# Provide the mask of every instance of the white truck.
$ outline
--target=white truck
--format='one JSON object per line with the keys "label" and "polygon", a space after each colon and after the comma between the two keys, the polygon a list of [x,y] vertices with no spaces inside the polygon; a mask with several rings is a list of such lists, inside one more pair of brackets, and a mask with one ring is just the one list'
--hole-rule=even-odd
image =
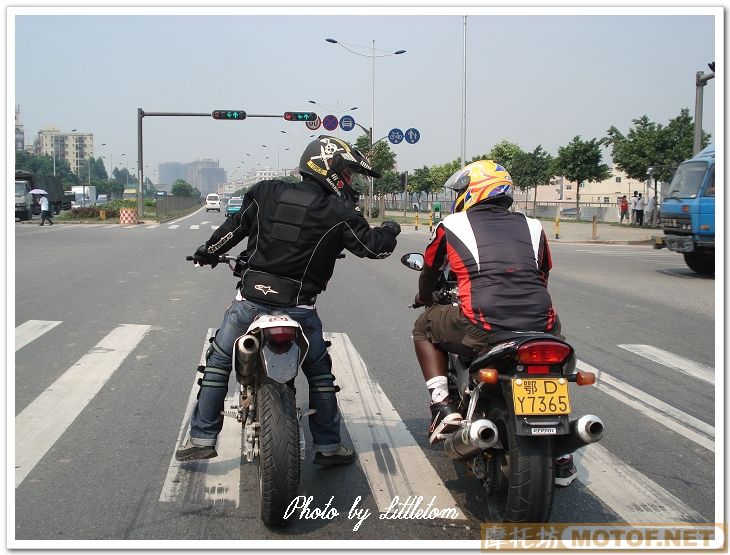
{"label": "white truck", "polygon": [[71,189],[75,195],[77,204],[84,201],[84,204],[91,203],[96,203],[97,197],[96,191],[96,187],[92,185],[74,185]]}

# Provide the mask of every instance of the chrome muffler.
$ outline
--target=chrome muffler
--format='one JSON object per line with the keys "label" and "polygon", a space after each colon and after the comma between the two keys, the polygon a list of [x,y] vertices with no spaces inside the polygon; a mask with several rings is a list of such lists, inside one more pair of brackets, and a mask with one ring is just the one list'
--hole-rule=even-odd
{"label": "chrome muffler", "polygon": [[255,335],[248,334],[241,337],[236,341],[235,354],[235,366],[237,381],[246,386],[254,377],[255,371],[260,345],[259,339]]}
{"label": "chrome muffler", "polygon": [[444,443],[444,449],[447,456],[454,460],[461,460],[470,458],[483,450],[493,447],[498,442],[498,431],[495,424],[491,421],[487,419],[481,419],[470,423],[466,426],[451,434],[447,437]]}
{"label": "chrome muffler", "polygon": [[584,415],[578,419],[571,421],[569,425],[569,434],[555,437],[555,457],[570,454],[579,449],[591,443],[596,442],[603,438],[604,425],[601,419],[594,415]]}

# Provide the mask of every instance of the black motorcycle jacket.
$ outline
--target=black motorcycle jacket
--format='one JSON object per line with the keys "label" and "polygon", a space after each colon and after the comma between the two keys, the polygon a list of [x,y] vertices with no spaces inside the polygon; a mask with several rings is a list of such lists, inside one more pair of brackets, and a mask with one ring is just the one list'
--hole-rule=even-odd
{"label": "black motorcycle jacket", "polygon": [[313,179],[306,176],[301,182],[293,183],[276,180],[267,180],[257,183],[245,193],[242,208],[215,231],[205,245],[208,254],[224,254],[247,236],[248,268],[242,276],[242,295],[249,299],[279,306],[312,305],[318,293],[324,290],[333,273],[337,256],[345,249],[359,257],[384,258],[392,253],[396,245],[396,234],[388,228],[371,228],[366,219],[354,209],[354,204],[334,195]]}

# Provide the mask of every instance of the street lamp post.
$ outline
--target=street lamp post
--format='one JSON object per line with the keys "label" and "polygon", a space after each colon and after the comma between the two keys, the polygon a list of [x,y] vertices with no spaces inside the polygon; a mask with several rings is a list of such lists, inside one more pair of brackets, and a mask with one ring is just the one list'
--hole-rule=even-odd
{"label": "street lamp post", "polygon": [[703,89],[707,82],[715,77],[714,68],[714,62],[710,62],[709,66],[712,71],[711,73],[705,74],[701,71],[696,72],[696,94],[695,117],[694,139],[693,148],[693,155],[696,155],[701,149],[702,122],[703,102]]}
{"label": "street lamp post", "polygon": [[[405,50],[397,50],[393,52],[382,53],[376,56],[375,47],[375,39],[372,40],[371,54],[364,54],[350,48],[346,44],[331,38],[326,38],[326,42],[339,45],[348,51],[357,55],[371,58],[371,123],[369,137],[370,148],[372,157],[373,140],[375,113],[375,58],[402,54],[406,52]],[[374,178],[370,177],[370,188],[369,197],[366,208],[367,217],[371,217],[372,211],[372,205],[374,190]],[[351,46],[356,46],[360,48],[368,48],[358,45],[348,45]]]}

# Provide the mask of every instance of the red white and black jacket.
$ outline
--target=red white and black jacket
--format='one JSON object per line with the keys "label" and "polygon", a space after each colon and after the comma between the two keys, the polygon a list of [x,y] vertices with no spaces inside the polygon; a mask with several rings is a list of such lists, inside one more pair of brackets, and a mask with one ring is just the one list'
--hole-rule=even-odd
{"label": "red white and black jacket", "polygon": [[438,224],[425,251],[425,266],[441,270],[448,264],[456,276],[462,312],[473,323],[489,331],[549,331],[554,327],[556,315],[547,288],[548,276],[552,263],[547,240],[541,223],[537,220],[492,204],[481,204],[462,212],[450,215]]}

